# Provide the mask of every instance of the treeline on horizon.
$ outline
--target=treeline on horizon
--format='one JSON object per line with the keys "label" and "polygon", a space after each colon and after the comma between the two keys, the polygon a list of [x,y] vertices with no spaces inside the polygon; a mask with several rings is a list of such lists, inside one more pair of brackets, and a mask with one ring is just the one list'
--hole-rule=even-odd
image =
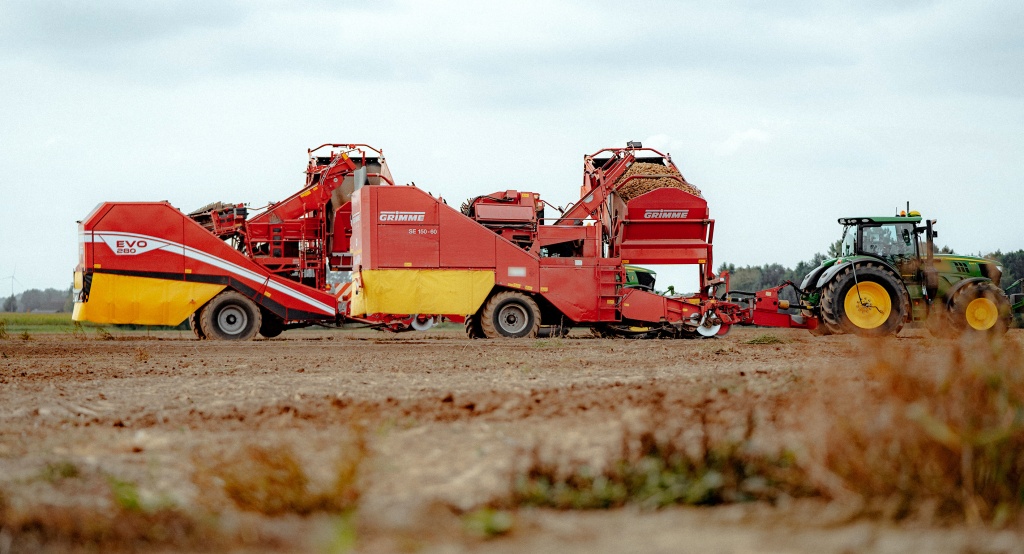
{"label": "treeline on horizon", "polygon": [[43,289],[29,289],[17,295],[8,296],[0,304],[0,311],[9,313],[16,312],[54,312],[58,313],[71,312],[74,306],[73,293],[73,286],[63,290],[51,288]]}

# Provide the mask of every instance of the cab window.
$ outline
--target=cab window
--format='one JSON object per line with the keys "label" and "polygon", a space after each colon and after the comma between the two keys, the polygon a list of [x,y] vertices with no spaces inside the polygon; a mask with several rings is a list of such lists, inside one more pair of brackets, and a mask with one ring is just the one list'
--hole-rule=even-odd
{"label": "cab window", "polygon": [[881,257],[906,256],[916,256],[916,248],[913,224],[888,224],[886,225],[864,226],[861,230],[861,252]]}

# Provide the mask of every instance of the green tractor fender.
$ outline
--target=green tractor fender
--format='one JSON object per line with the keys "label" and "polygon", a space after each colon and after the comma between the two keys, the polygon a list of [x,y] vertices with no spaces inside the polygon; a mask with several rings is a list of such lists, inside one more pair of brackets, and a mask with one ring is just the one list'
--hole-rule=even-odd
{"label": "green tractor fender", "polygon": [[854,256],[852,257],[843,257],[842,260],[835,263],[820,274],[814,287],[815,290],[820,289],[828,283],[839,273],[847,267],[864,262],[868,262],[879,263],[891,271],[898,276],[898,272],[892,268],[890,264],[878,258],[867,256]]}
{"label": "green tractor fender", "polygon": [[807,291],[817,290],[817,287],[812,286],[817,282],[822,273],[835,264],[836,259],[831,259],[823,262],[818,266],[809,272],[800,283],[800,290]]}

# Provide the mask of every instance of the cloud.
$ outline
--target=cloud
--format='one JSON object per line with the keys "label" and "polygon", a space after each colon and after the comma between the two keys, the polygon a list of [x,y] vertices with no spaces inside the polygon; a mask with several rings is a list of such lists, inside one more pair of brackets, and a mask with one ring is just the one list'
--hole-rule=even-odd
{"label": "cloud", "polygon": [[720,156],[731,156],[746,145],[759,143],[764,144],[769,142],[771,135],[765,130],[754,128],[748,128],[748,129],[734,133],[722,142],[715,144],[713,148],[716,154]]}

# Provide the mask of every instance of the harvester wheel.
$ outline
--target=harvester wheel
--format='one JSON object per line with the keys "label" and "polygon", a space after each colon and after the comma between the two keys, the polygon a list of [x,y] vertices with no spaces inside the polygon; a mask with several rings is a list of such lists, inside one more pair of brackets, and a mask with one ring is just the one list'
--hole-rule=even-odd
{"label": "harvester wheel", "polygon": [[465,329],[467,336],[471,339],[487,338],[483,331],[480,324],[479,316],[475,314],[467,316],[465,320]]}
{"label": "harvester wheel", "polygon": [[946,320],[954,333],[981,333],[1004,334],[1010,325],[1012,317],[1010,302],[1006,295],[999,287],[988,281],[980,281],[967,284],[957,291],[948,303],[949,309]]}
{"label": "harvester wheel", "polygon": [[487,301],[481,314],[480,327],[487,338],[509,337],[508,338],[536,337],[540,324],[540,309],[534,300],[524,294],[513,291],[505,291],[494,295]]}
{"label": "harvester wheel", "polygon": [[201,327],[199,320],[199,310],[198,310],[190,315],[188,319],[189,325],[197,339],[201,340],[205,340],[207,338]]}
{"label": "harvester wheel", "polygon": [[821,311],[824,325],[832,332],[838,331],[872,337],[895,335],[902,329],[909,311],[909,298],[901,281],[885,267],[871,263],[847,267],[821,291]]}
{"label": "harvester wheel", "polygon": [[284,321],[279,317],[273,314],[267,313],[262,313],[261,316],[262,321],[259,328],[259,334],[266,338],[273,338],[278,336],[284,331]]}
{"label": "harvester wheel", "polygon": [[199,317],[200,327],[208,338],[216,340],[250,340],[255,336],[262,326],[262,315],[257,305],[248,298],[237,292],[229,290],[222,292],[213,298],[202,310]]}

